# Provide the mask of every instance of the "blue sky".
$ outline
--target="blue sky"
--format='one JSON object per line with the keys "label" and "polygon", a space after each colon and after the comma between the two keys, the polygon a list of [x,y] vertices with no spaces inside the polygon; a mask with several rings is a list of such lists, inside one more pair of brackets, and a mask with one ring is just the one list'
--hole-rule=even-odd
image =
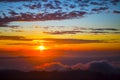
{"label": "blue sky", "polygon": [[[103,1],[97,0],[80,0],[82,1],[76,0],[47,0],[47,2],[46,2],[39,0],[37,1],[35,0],[31,2],[27,0],[25,1],[19,1],[15,2],[15,0],[11,1],[13,2],[8,2],[10,0],[2,1],[0,3],[1,10],[0,8],[1,14],[0,12],[1,21],[4,20],[5,16],[7,16],[9,18],[15,17],[18,18],[15,16],[21,16],[21,17],[20,21],[22,18],[22,14],[29,14],[31,16],[36,18],[36,15],[41,13],[43,17],[35,22],[34,23],[42,26],[72,26],[89,27],[108,27],[119,28],[120,26],[120,22],[119,24],[120,18],[120,4],[119,0],[117,1],[113,0],[109,1],[101,0]],[[53,20],[45,19],[45,16],[50,13],[56,14],[56,12],[59,13],[64,13],[64,12],[66,13],[61,15],[66,15],[70,16],[64,20],[65,16],[62,20],[59,20],[59,18],[63,16],[60,16],[56,21],[56,18],[51,19]],[[75,17],[73,17],[68,13],[73,12],[76,14],[77,14],[76,11],[80,12],[87,12],[82,15],[78,15]],[[20,24],[18,22],[16,23],[16,21],[19,21],[19,19],[17,20],[11,20],[15,22],[15,23],[15,24],[12,23],[12,25],[15,25],[21,26],[28,23],[24,23]],[[24,18],[23,21],[27,21],[25,16]],[[41,21],[41,19],[45,20],[46,21]],[[31,19],[34,21],[36,21],[37,20]],[[59,1],[57,2],[55,4],[55,1]],[[49,3],[51,4],[53,5],[49,5]],[[40,21],[39,24],[38,23],[38,21]],[[54,8],[50,7],[53,6]],[[47,6],[47,7],[45,6],[46,4]],[[83,13],[79,13],[81,14]],[[10,20],[9,22],[11,22]]]}

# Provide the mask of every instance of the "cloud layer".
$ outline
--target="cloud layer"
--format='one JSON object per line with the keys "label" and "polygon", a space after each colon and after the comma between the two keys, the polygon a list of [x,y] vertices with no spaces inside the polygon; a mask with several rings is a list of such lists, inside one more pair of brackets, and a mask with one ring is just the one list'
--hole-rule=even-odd
{"label": "cloud layer", "polygon": [[[12,61],[8,63],[0,66],[0,70],[5,69],[12,69],[26,71],[36,70],[37,71],[62,71],[77,70],[87,70],[96,72],[109,73],[117,73],[119,72],[120,74],[119,69],[120,67],[115,67],[114,63],[111,63],[103,60],[97,61],[93,61],[82,64],[84,63],[80,63],[82,62],[72,65],[67,65],[60,62],[54,62],[44,63],[40,65],[32,66],[34,65],[29,63],[31,62],[27,63],[26,60],[27,58],[30,59],[32,59],[32,57],[20,57],[20,59],[18,56],[18,59],[15,63],[14,59],[9,59],[9,61]],[[1,59],[0,57],[0,60],[5,59],[3,58]],[[24,63],[22,62],[25,61]]]}
{"label": "cloud layer", "polygon": [[[0,11],[1,11],[0,16],[0,26],[4,26],[6,22],[7,23],[13,21],[33,21],[50,20],[55,20],[68,19],[80,17],[83,17],[90,14],[103,13],[103,12],[107,13],[110,12],[118,14],[120,13],[120,11],[116,9],[116,10],[111,8],[112,6],[115,7],[119,5],[120,1],[118,0],[111,0],[109,1],[105,0],[101,1],[97,0],[96,1],[92,0],[60,0],[36,0],[32,1],[28,0],[2,0],[0,1],[1,7],[2,7]],[[14,6],[11,6],[12,5]],[[6,7],[3,7],[4,6]]]}
{"label": "cloud layer", "polygon": [[108,73],[112,73],[117,72],[117,68],[114,67],[113,64],[108,63],[110,62],[102,61],[91,61],[93,62],[89,62],[85,64],[80,63],[70,66],[63,64],[59,62],[46,63],[42,65],[38,66],[35,67],[37,71],[38,70],[52,71],[56,70],[59,71],[74,70],[78,70],[79,69],[84,70],[88,70],[97,72]]}
{"label": "cloud layer", "polygon": [[[117,69],[120,68],[120,62],[119,53],[120,51],[90,51],[86,52],[82,51],[62,51],[57,51],[59,52],[55,54],[49,53],[40,54],[40,52],[36,53],[35,53],[31,51],[26,52],[26,53],[21,50],[17,50],[20,51],[16,53],[16,51],[8,51],[4,50],[6,51],[0,51],[1,55],[0,53],[0,70],[3,69],[12,69],[25,71],[38,70],[43,71],[41,70],[51,71],[56,70],[60,71],[73,70],[77,70],[79,69],[84,70],[88,70],[97,72],[110,73],[117,72]],[[113,55],[114,53],[114,56],[110,56]],[[34,55],[37,54],[39,55]],[[34,56],[29,56],[32,55]],[[54,50],[53,52],[54,53]],[[31,52],[33,53],[30,53]]]}

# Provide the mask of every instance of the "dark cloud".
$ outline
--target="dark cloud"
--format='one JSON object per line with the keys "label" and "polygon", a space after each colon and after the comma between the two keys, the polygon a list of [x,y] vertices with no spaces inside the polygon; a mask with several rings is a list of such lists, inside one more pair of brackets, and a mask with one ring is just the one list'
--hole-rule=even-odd
{"label": "dark cloud", "polygon": [[5,27],[16,28],[20,26],[11,26],[2,24],[1,26],[0,24],[0,27]]}
{"label": "dark cloud", "polygon": [[1,24],[2,25],[5,23],[12,21],[34,21],[47,20],[53,20],[66,19],[70,18],[79,17],[79,16],[84,17],[82,16],[86,14],[86,12],[80,11],[73,11],[67,14],[66,12],[59,12],[44,14],[45,13],[39,14],[39,13],[35,15],[36,14],[30,13],[21,13],[21,15],[17,16],[13,16],[16,15],[18,14],[15,14],[15,11],[13,15],[13,11],[11,14],[12,16],[10,17],[0,18],[0,21],[2,21]]}
{"label": "dark cloud", "polygon": [[110,8],[106,7],[98,7],[100,8],[95,8],[91,10],[93,11],[97,11],[97,12],[102,10],[105,11],[103,10],[108,10]]}
{"label": "dark cloud", "polygon": [[19,14],[12,10],[8,13],[12,15],[10,16],[15,16]]}
{"label": "dark cloud", "polygon": [[114,10],[113,13],[120,14],[120,11],[116,10]]}
{"label": "dark cloud", "polygon": [[36,3],[32,5],[24,4],[23,5],[23,6],[34,10],[34,9],[39,8],[41,8],[42,4],[41,6],[41,3]]}
{"label": "dark cloud", "polygon": [[83,33],[83,31],[55,31],[53,32],[43,32],[43,33],[56,35],[67,34],[74,34],[79,33]]}
{"label": "dark cloud", "polygon": [[15,25],[13,26],[9,25],[9,22],[5,21],[1,21],[0,23],[0,27],[9,27],[15,29],[16,29],[20,26]]}
{"label": "dark cloud", "polygon": [[7,26],[10,27],[12,29],[18,29],[18,26]]}
{"label": "dark cloud", "polygon": [[92,2],[89,4],[96,5],[103,5],[105,3],[97,2]]}
{"label": "dark cloud", "polygon": [[93,28],[89,28],[92,30],[97,30],[102,31],[107,30],[114,31],[118,31],[120,29],[112,28],[95,28],[97,29]]}
{"label": "dark cloud", "polygon": [[42,0],[43,2],[47,2],[49,0]]}
{"label": "dark cloud", "polygon": [[117,5],[118,2],[120,2],[120,0],[110,0],[113,5]]}
{"label": "dark cloud", "polygon": [[59,31],[49,31],[43,32],[43,33],[55,35],[67,34],[71,34],[84,33],[93,33],[98,34],[96,33],[106,34],[104,33],[111,34],[109,33],[119,34],[120,33],[120,29],[112,28],[86,28],[74,27],[73,29],[68,31],[67,30],[65,31],[66,30],[61,31],[63,30]]}
{"label": "dark cloud", "polygon": [[120,30],[120,29],[114,28],[88,28],[78,27],[74,27],[73,31],[74,30],[92,30],[105,31],[105,30],[108,31],[116,31]]}
{"label": "dark cloud", "polygon": [[8,19],[4,20],[2,20],[4,21],[0,20],[1,22],[0,23],[0,27],[8,27],[13,28],[17,28],[19,26],[11,26],[7,25],[9,24],[9,21],[5,21]]}
{"label": "dark cloud", "polygon": [[110,33],[115,34],[119,34],[120,30],[120,29],[112,28],[89,28],[90,31],[87,33],[96,33],[94,34],[100,33],[105,34],[103,33],[112,34]]}
{"label": "dark cloud", "polygon": [[[64,44],[77,44],[90,43],[105,43],[108,41],[100,40],[94,40],[80,39],[70,39],[72,38],[67,39],[53,38],[46,38],[42,39],[43,40],[48,41],[49,44],[50,43],[53,44],[51,43]],[[0,40],[10,40],[23,41],[30,41],[35,40],[33,39],[29,39],[28,37],[28,39],[22,36],[0,36]],[[11,44],[8,43],[8,45],[37,45],[37,42],[36,44],[28,43],[17,43],[13,44],[9,43]],[[41,40],[41,39],[34,39],[36,40]],[[43,42],[46,44],[47,42]]]}
{"label": "dark cloud", "polygon": [[6,24],[8,23],[5,21],[1,21],[0,23],[0,27],[8,27]]}
{"label": "dark cloud", "polygon": [[55,9],[56,8],[52,5],[54,4],[48,3],[43,5],[45,6],[45,8]]}
{"label": "dark cloud", "polygon": [[106,41],[100,40],[91,40],[77,39],[59,39],[55,38],[57,39],[53,38],[47,38],[43,40],[49,41],[53,41],[54,43],[61,44],[77,44],[90,43],[104,43]]}
{"label": "dark cloud", "polygon": [[103,34],[107,33],[107,34],[111,32],[107,32],[99,31],[90,31],[89,33],[101,34]]}
{"label": "dark cloud", "polygon": [[25,37],[21,36],[0,36],[0,40],[12,40],[25,41],[31,41],[33,39],[26,39]]}
{"label": "dark cloud", "polygon": [[89,70],[99,72],[107,73],[111,73],[115,71],[115,69],[110,63],[103,61],[97,61],[89,63]]}

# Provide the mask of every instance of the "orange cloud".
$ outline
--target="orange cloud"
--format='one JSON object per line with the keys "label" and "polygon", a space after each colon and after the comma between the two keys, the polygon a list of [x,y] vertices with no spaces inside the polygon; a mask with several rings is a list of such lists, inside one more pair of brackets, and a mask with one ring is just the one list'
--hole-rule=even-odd
{"label": "orange cloud", "polygon": [[46,63],[42,65],[34,67],[36,68],[34,69],[41,70],[51,71],[55,70],[62,71],[66,69],[67,67],[68,69],[68,66],[60,63],[61,62],[53,62],[49,63]]}

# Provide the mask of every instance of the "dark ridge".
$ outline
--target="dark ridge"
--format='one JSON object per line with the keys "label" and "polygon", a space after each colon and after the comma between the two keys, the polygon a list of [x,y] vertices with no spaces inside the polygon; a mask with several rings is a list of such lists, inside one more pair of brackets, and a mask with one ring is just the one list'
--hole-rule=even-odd
{"label": "dark ridge", "polygon": [[88,71],[79,70],[75,70],[59,71],[53,71],[49,72],[45,71],[35,71],[25,72],[14,70],[1,70],[0,73],[0,80],[120,80],[120,73],[114,73],[106,74],[98,72]]}

